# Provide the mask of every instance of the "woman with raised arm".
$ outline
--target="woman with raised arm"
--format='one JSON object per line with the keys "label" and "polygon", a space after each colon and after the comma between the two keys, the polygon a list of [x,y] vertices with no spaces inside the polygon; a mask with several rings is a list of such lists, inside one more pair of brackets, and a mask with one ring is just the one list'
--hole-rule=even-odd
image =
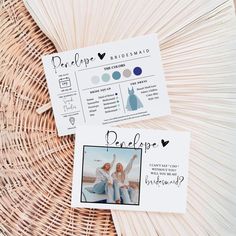
{"label": "woman with raised arm", "polygon": [[116,166],[116,171],[112,174],[114,190],[114,198],[116,203],[121,203],[121,198],[123,202],[125,204],[137,204],[138,200],[138,190],[137,186],[131,186],[129,183],[128,175],[130,172],[132,168],[134,160],[137,158],[137,155],[134,155],[129,162],[125,169],[123,169],[123,165],[120,163],[119,162]]}
{"label": "woman with raised arm", "polygon": [[115,162],[116,158],[115,154],[113,154],[113,161],[110,163],[105,163],[103,166],[96,169],[96,177],[93,188],[93,192],[99,194],[106,194],[108,195],[107,199],[107,203],[114,203],[114,193],[113,184],[113,180],[110,174],[110,171]]}

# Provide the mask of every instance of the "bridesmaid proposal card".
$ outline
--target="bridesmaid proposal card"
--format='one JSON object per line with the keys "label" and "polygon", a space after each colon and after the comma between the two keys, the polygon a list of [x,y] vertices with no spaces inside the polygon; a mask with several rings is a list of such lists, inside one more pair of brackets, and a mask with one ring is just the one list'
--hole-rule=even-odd
{"label": "bridesmaid proposal card", "polygon": [[170,114],[170,107],[165,83],[158,42],[157,35],[153,34],[138,37],[116,42],[108,43],[80,49],[48,55],[43,57],[43,62],[50,95],[59,136],[71,134],[75,133],[76,124],[82,125],[87,124],[113,125],[157,117]]}
{"label": "bridesmaid proposal card", "polygon": [[186,200],[188,167],[188,159],[190,140],[190,134],[187,132],[181,132],[154,130],[132,129],[102,126],[95,127],[91,126],[79,126],[76,134],[72,192],[72,207],[78,207],[108,209],[169,212],[184,213],[186,209]]}

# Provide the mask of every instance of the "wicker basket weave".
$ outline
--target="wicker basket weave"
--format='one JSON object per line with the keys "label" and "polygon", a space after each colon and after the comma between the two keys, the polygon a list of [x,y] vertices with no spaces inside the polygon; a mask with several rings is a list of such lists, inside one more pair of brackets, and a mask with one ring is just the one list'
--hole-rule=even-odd
{"label": "wicker basket weave", "polygon": [[0,136],[0,148],[1,152],[0,165],[1,177],[0,208],[0,234],[9,235],[114,235],[115,231],[110,212],[106,210],[80,209],[70,209],[71,179],[73,160],[74,137],[57,138],[52,111],[40,116],[35,112],[36,108],[49,101],[49,97],[41,61],[41,54],[56,52],[54,46],[40,30],[25,8],[22,1],[1,1],[0,24],[0,37],[1,41],[0,54]]}

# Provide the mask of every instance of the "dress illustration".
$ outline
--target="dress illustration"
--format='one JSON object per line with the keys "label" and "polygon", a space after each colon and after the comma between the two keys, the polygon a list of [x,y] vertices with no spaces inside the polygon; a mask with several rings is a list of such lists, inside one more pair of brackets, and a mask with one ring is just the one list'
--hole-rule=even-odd
{"label": "dress illustration", "polygon": [[143,107],[143,105],[139,98],[134,94],[134,91],[133,86],[131,90],[128,88],[128,92],[129,96],[128,97],[126,109],[129,111],[134,111],[138,109]]}

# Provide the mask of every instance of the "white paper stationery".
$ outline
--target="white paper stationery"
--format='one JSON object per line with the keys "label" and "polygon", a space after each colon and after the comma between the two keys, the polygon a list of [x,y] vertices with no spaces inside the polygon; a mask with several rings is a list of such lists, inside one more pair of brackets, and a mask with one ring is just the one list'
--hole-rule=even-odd
{"label": "white paper stationery", "polygon": [[72,191],[72,207],[78,207],[143,211],[171,212],[184,213],[186,209],[186,202],[188,171],[188,160],[190,140],[190,134],[185,132],[154,130],[132,129],[102,126],[82,126],[78,128],[76,135]]}
{"label": "white paper stationery", "polygon": [[80,49],[43,56],[43,62],[57,128],[59,136],[71,134],[75,133],[76,124],[83,125],[113,125],[157,117],[170,114],[170,109],[161,60],[157,35],[153,34],[129,39],[121,41],[108,43]]}

